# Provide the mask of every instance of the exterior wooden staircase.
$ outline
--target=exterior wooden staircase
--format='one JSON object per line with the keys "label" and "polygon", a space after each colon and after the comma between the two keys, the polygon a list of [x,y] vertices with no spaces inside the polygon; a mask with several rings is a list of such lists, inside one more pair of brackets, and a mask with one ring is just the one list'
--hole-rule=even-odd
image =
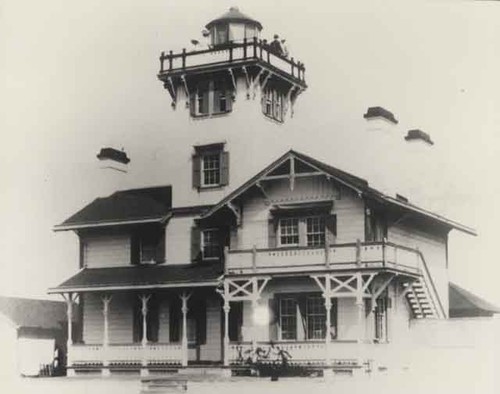
{"label": "exterior wooden staircase", "polygon": [[438,317],[436,309],[433,304],[431,298],[428,293],[427,287],[424,282],[422,278],[421,278],[412,283],[404,283],[405,290],[407,290],[406,297],[409,304],[413,313],[414,318],[418,319],[431,318],[436,318]]}

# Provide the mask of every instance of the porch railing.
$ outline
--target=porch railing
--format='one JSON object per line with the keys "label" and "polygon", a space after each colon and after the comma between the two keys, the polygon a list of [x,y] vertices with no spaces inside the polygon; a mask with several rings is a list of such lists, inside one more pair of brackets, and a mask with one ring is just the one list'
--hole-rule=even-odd
{"label": "porch railing", "polygon": [[140,344],[111,344],[106,347],[101,345],[95,345],[75,344],[71,346],[68,351],[69,357],[69,365],[102,365],[125,364],[151,365],[158,364],[181,364],[182,356],[182,349],[181,344],[174,343],[162,344],[148,344],[144,346]]}
{"label": "porch railing", "polygon": [[386,242],[359,243],[334,244],[327,247],[301,247],[285,248],[234,250],[227,250],[226,255],[226,271],[230,274],[291,272],[298,271],[318,271],[326,268],[343,269],[376,268],[392,268],[415,274],[421,274],[421,261],[419,251],[407,247]]}
{"label": "porch railing", "polygon": [[[298,341],[291,342],[279,341],[277,342],[259,342],[255,345],[262,350],[260,351],[268,356],[260,359],[263,363],[268,362],[279,361],[278,351],[285,351],[290,357],[288,361],[291,364],[324,365],[327,359],[326,346],[324,341]],[[386,347],[382,344],[364,343],[357,343],[357,341],[332,341],[330,344],[330,358],[334,364],[346,364],[355,365],[361,359],[371,359],[376,353]],[[229,347],[229,363],[235,365],[242,365],[247,363],[253,352],[251,342],[242,342],[240,343],[232,343]]]}
{"label": "porch railing", "polygon": [[286,73],[294,79],[303,83],[305,82],[305,67],[301,62],[295,61],[293,57],[289,58],[275,53],[271,50],[269,44],[254,37],[253,41],[245,39],[240,42],[232,42],[203,50],[187,52],[185,48],[179,53],[173,53],[173,51],[163,52],[160,57],[160,75],[188,69],[195,67],[216,65],[220,64],[233,63],[249,60],[258,60],[273,68]]}

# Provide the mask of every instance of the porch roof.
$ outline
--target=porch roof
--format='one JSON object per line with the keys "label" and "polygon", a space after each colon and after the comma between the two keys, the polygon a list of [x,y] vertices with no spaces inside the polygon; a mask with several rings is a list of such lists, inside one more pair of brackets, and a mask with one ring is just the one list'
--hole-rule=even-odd
{"label": "porch roof", "polygon": [[451,318],[456,317],[468,317],[491,316],[496,313],[500,313],[500,308],[479,297],[455,284],[450,282],[449,285],[449,315]]}
{"label": "porch roof", "polygon": [[193,287],[216,286],[222,274],[222,267],[218,264],[191,264],[187,265],[167,265],[145,266],[133,266],[106,268],[85,268],[58,286],[54,288],[49,289],[49,293],[84,292],[153,289],[184,287]]}

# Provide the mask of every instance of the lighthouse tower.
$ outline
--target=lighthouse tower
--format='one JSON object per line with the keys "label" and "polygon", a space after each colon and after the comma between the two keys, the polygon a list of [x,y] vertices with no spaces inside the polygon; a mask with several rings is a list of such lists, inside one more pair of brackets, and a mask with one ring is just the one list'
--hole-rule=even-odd
{"label": "lighthouse tower", "polygon": [[304,65],[289,55],[276,34],[266,35],[260,22],[242,13],[236,8],[230,8],[228,12],[208,23],[203,31],[205,43],[195,40],[190,41],[195,49],[163,52],[160,58],[161,67],[158,76],[171,100],[171,113],[169,117],[168,132],[175,136],[175,147],[169,147],[165,154],[175,154],[176,159],[168,163],[175,176],[171,181],[173,188],[173,206],[212,204],[217,202],[287,148],[285,128],[292,121],[298,96],[307,88]]}

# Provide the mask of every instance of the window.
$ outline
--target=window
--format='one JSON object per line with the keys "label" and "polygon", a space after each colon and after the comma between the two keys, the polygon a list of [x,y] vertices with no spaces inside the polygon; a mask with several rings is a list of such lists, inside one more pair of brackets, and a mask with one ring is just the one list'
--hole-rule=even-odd
{"label": "window", "polygon": [[311,296],[308,296],[306,300],[306,310],[307,332],[307,339],[324,339],[326,330],[326,311],[324,305],[324,298],[319,295],[315,295]]}
{"label": "window", "polygon": [[210,154],[202,156],[202,186],[216,186],[220,184],[220,154]]}
{"label": "window", "polygon": [[212,45],[220,45],[228,43],[229,39],[229,29],[227,24],[221,24],[217,25],[214,25],[212,29],[212,35],[211,33],[212,41]]}
{"label": "window", "polygon": [[217,229],[207,229],[202,231],[202,256],[204,260],[211,259],[216,259],[220,258],[220,250],[219,237],[219,233]]}
{"label": "window", "polygon": [[281,298],[279,306],[280,308],[280,316],[281,338],[283,340],[297,340],[297,302],[295,298]]}
{"label": "window", "polygon": [[224,186],[228,184],[229,176],[229,153],[223,151],[223,144],[213,144],[211,145],[195,147],[196,152],[193,158],[193,187],[200,189]]}
{"label": "window", "polygon": [[325,243],[325,218],[320,216],[314,217],[306,218],[306,225],[307,231],[306,235],[307,239],[307,246],[323,246]]}
{"label": "window", "polygon": [[380,213],[370,208],[366,208],[365,213],[365,238],[366,242],[381,242],[386,236],[386,227],[384,219]]}
{"label": "window", "polygon": [[[278,220],[279,236],[279,246],[298,246],[319,247],[324,246],[328,235],[329,242],[333,243],[335,232],[336,234],[335,215],[319,215],[308,217],[292,217],[282,218]],[[271,227],[269,231],[274,231]]]}
{"label": "window", "polygon": [[[275,302],[271,315],[277,312],[277,320],[270,325],[275,325],[277,337],[273,338],[279,340],[324,340],[326,332],[326,310],[323,296],[319,293],[302,293],[296,294],[277,295]],[[337,323],[337,310],[336,299],[333,299],[332,306],[330,313],[330,334],[332,339],[336,339]],[[271,327],[271,332],[273,331],[273,327]]]}
{"label": "window", "polygon": [[137,229],[135,233],[132,235],[131,254],[132,264],[144,264],[163,263],[165,260],[165,235],[164,228],[146,227],[142,227]]}
{"label": "window", "polygon": [[279,92],[275,89],[269,89],[264,92],[263,103],[263,113],[267,116],[279,122],[283,122],[284,118],[284,107],[283,109],[284,99],[283,94]]}
{"label": "window", "polygon": [[299,244],[299,220],[296,218],[286,218],[280,220],[280,244],[284,246],[294,246]]}
{"label": "window", "polygon": [[205,81],[199,83],[191,94],[190,107],[192,116],[197,117],[221,114],[226,113],[231,111],[232,93],[231,85],[223,80],[215,80],[207,82]]}

